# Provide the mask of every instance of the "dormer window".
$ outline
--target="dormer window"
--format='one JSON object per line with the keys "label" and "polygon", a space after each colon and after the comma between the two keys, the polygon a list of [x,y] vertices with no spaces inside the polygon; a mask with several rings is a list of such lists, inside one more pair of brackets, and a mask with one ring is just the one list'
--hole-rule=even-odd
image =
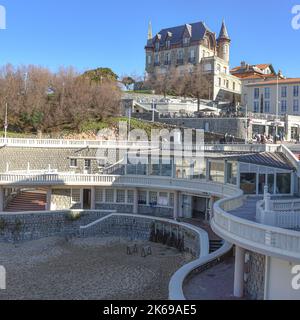
{"label": "dormer window", "polygon": [[166,43],[166,49],[170,49],[171,45],[171,41],[169,40],[167,40]]}
{"label": "dormer window", "polygon": [[155,50],[158,51],[159,51],[160,47],[160,44],[158,40],[155,44]]}
{"label": "dormer window", "polygon": [[184,37],[183,42],[184,47],[185,46],[189,46],[190,42],[190,38],[186,37]]}

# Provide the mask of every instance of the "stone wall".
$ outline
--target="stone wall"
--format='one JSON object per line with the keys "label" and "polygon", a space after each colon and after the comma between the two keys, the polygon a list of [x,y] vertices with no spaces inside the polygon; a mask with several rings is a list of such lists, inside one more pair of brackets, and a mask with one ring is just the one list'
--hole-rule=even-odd
{"label": "stone wall", "polygon": [[265,271],[265,256],[257,253],[251,252],[246,252],[249,256],[249,260],[246,264],[246,271],[245,292],[245,296],[253,300],[263,300],[264,298]]}
{"label": "stone wall", "polygon": [[[231,135],[238,138],[242,139],[246,139],[246,135],[245,124],[246,119],[242,118],[194,118],[176,119],[160,118],[159,122],[183,127],[201,129],[211,132]],[[251,133],[248,134],[251,136]]]}
{"label": "stone wall", "polygon": [[[0,149],[0,172],[5,172],[7,168],[11,171],[24,170],[28,170],[28,163],[31,170],[48,170],[50,164],[51,169],[56,169],[61,172],[67,172],[69,171],[77,173],[84,173],[85,159],[91,159],[91,173],[99,173],[99,167],[96,158],[97,156],[102,163],[107,161],[112,164],[120,160],[119,157],[123,158],[123,152],[119,152],[119,150],[102,148],[94,149],[86,149],[80,150],[76,148],[44,148],[4,147]],[[70,167],[70,159],[77,159],[77,167]]]}
{"label": "stone wall", "polygon": [[200,253],[200,241],[199,236],[196,231],[194,231],[184,226],[180,226],[167,221],[161,221],[153,219],[148,219],[144,217],[132,216],[121,216],[116,215],[108,218],[89,228],[81,231],[81,236],[84,237],[96,236],[103,237],[118,237],[127,239],[132,241],[139,240],[157,242],[165,244],[169,246],[175,247],[181,251],[189,252],[196,259]]}
{"label": "stone wall", "polygon": [[26,214],[14,214],[13,213],[0,215],[0,242],[26,241],[30,240],[34,240],[46,237],[67,235],[79,232],[79,227],[90,223],[108,214],[104,212],[99,211],[87,212],[89,211],[82,212],[78,211],[73,213],[66,211],[61,211],[57,212],[50,212]]}

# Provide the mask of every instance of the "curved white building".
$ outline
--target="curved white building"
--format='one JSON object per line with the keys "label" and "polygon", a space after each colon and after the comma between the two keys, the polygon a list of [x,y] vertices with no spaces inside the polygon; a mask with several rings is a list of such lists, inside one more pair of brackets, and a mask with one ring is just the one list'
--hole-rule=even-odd
{"label": "curved white building", "polygon": [[[184,221],[202,220],[210,224],[213,231],[226,242],[226,249],[218,251],[212,256],[206,255],[201,257],[174,277],[170,291],[178,290],[176,283],[182,281],[192,271],[230,250],[232,244],[235,250],[234,296],[255,299],[300,299],[299,271],[300,259],[300,205],[298,185],[299,179],[299,161],[285,146],[273,145],[213,145],[204,147],[204,161],[182,161],[179,165],[172,156],[169,162],[163,161],[159,152],[146,163],[125,164],[123,160],[134,145],[141,155],[150,148],[141,142],[137,143],[123,142],[117,144],[109,141],[85,141],[2,139],[0,143],[0,218],[6,220],[17,211],[29,211],[33,216],[35,211],[59,212],[69,210],[84,210],[90,213],[102,211],[115,212],[119,214],[139,215]],[[185,298],[174,292],[170,292],[170,298]]]}

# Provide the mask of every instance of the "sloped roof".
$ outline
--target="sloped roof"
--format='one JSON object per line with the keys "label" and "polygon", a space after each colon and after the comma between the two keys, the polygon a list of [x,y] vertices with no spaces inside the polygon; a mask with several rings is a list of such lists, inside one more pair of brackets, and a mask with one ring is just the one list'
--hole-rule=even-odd
{"label": "sloped roof", "polygon": [[[286,79],[279,79],[278,82],[280,85],[283,84],[300,84],[300,78],[288,78]],[[248,86],[255,85],[253,86],[262,85],[276,85],[277,83],[277,79],[275,79],[275,80],[259,82],[247,84]]]}
{"label": "sloped roof", "polygon": [[240,162],[253,164],[282,169],[289,170],[294,170],[295,168],[292,164],[284,154],[280,152],[262,152],[264,153],[259,153],[246,155],[238,157],[238,161]]}
{"label": "sloped roof", "polygon": [[[170,38],[171,44],[176,44],[181,42],[185,29],[188,28],[188,29],[191,34],[191,41],[198,41],[203,40],[206,32],[211,32],[208,28],[204,23],[205,22],[197,22],[195,23],[187,24],[179,26],[163,29],[157,34],[161,34],[161,43],[163,43],[170,32],[172,35]],[[148,45],[154,44],[156,39],[156,35],[153,39],[148,42]]]}
{"label": "sloped roof", "polygon": [[223,20],[222,25],[218,39],[221,39],[230,40],[228,33],[227,28],[225,24],[225,20],[224,22]]}

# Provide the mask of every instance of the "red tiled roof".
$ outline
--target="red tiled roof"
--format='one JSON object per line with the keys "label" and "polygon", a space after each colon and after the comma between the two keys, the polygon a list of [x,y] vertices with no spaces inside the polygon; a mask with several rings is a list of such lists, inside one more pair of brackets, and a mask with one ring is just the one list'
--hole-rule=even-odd
{"label": "red tiled roof", "polygon": [[[280,84],[288,84],[299,83],[300,85],[300,78],[289,78],[285,79],[279,79],[278,82]],[[248,86],[259,85],[276,85],[277,83],[277,78],[276,80],[268,81],[259,82],[247,84]]]}

